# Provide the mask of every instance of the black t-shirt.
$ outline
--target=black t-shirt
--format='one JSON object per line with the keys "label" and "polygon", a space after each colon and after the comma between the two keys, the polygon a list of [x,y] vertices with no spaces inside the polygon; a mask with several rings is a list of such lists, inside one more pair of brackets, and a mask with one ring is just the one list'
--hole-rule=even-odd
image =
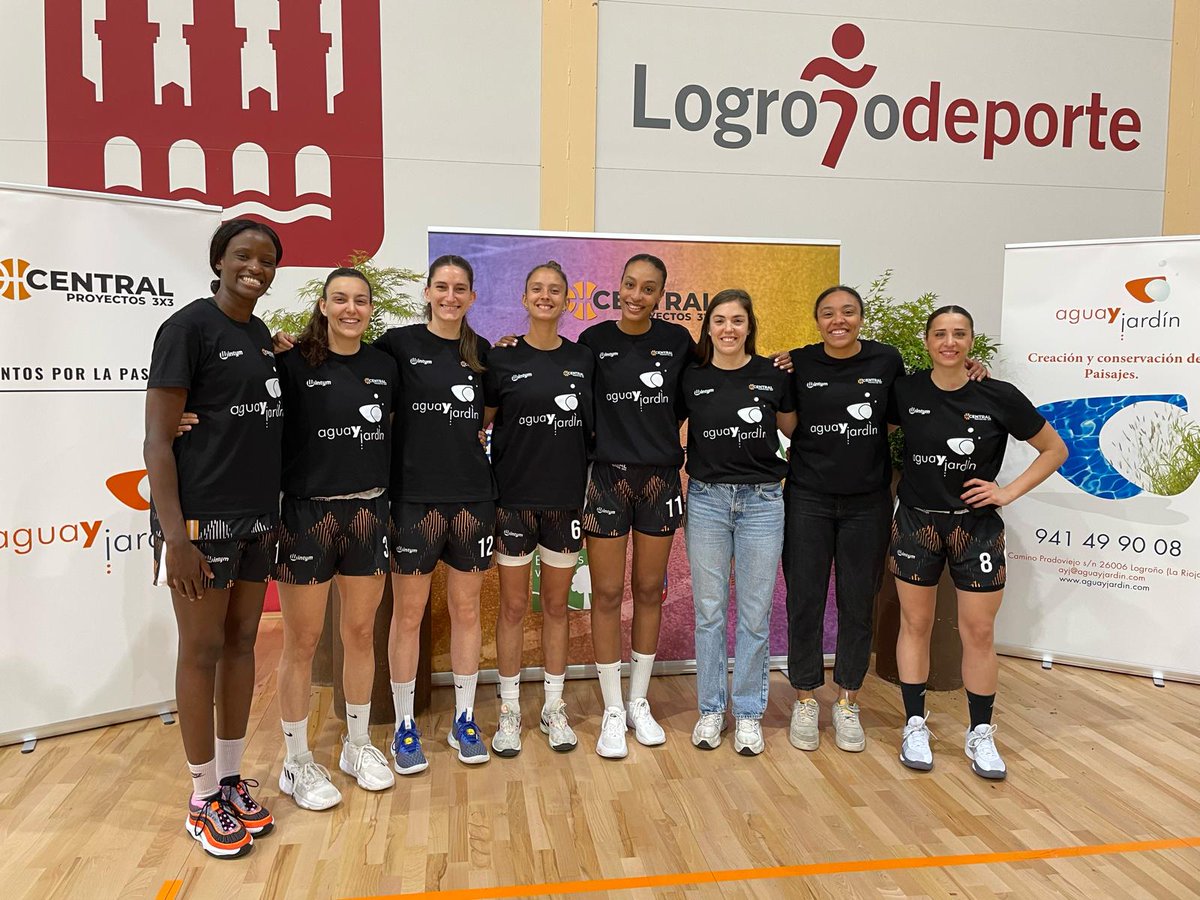
{"label": "black t-shirt", "polygon": [[[391,470],[390,494],[392,501],[427,503],[479,502],[497,497],[491,467],[478,438],[484,406],[483,377],[461,362],[458,340],[438,338],[423,323],[389,330],[374,343],[394,358],[400,371]],[[490,345],[481,336],[478,340],[481,357],[486,360]]]}
{"label": "black t-shirt", "polygon": [[520,339],[516,347],[492,349],[484,379],[486,406],[498,408],[492,431],[492,457],[498,485],[500,506],[515,509],[556,509],[581,507],[586,486],[588,445],[592,434],[594,357],[588,349],[565,339],[559,347],[549,351],[537,350]]}
{"label": "black t-shirt", "polygon": [[394,359],[374,347],[362,346],[357,354],[346,356],[330,352],[324,364],[311,368],[297,348],[277,356],[286,413],[283,434],[283,492],[301,498],[341,496],[389,486],[391,415],[394,410],[393,393],[399,377]]}
{"label": "black t-shirt", "polygon": [[682,400],[688,415],[687,472],[690,477],[709,483],[760,484],[779,481],[787,471],[787,462],[779,455],[780,445],[776,424],[776,412],[793,412],[794,406],[789,374],[774,367],[772,360],[755,355],[741,368],[730,371],[711,365],[692,365],[685,370],[682,381]]}
{"label": "black t-shirt", "polygon": [[993,379],[969,381],[957,391],[943,391],[933,383],[928,369],[896,381],[889,419],[903,428],[905,443],[904,467],[898,493],[900,501],[907,506],[933,510],[955,510],[969,508],[962,500],[963,484],[971,479],[994,480],[1001,467],[1009,434],[1019,440],[1028,440],[1039,432],[1046,421],[1027,398],[1013,384]]}
{"label": "black t-shirt", "polygon": [[679,439],[679,421],[685,416],[679,402],[679,381],[684,370],[693,360],[694,344],[688,331],[679,325],[651,318],[649,331],[639,335],[628,335],[620,330],[615,320],[592,325],[580,335],[579,343],[591,349],[596,359],[595,405],[596,411],[594,459],[601,462],[677,467],[684,461]]}
{"label": "black t-shirt", "polygon": [[860,352],[846,360],[830,357],[820,342],[791,351],[794,370],[792,374],[798,423],[790,441],[789,485],[835,495],[851,495],[877,490],[890,485],[891,471],[887,424],[888,399],[894,382],[905,374],[901,354],[890,345],[862,339]]}
{"label": "black t-shirt", "polygon": [[[257,316],[243,323],[226,316],[211,297],[191,302],[162,323],[155,338],[147,387],[187,389],[186,409],[197,414],[202,424],[174,440],[173,448],[178,474],[179,496],[184,520],[233,522],[246,519],[272,522],[277,519],[281,476],[281,436],[283,428],[281,389],[269,331]],[[151,511],[152,530],[159,533],[155,512]]]}

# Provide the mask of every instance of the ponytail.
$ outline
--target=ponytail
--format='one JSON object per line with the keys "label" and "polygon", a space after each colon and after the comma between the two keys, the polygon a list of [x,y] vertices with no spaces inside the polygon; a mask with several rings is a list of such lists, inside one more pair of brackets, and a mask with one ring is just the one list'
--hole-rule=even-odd
{"label": "ponytail", "polygon": [[485,369],[479,350],[479,339],[477,334],[464,316],[461,323],[461,329],[459,342],[460,360],[475,373],[483,373]]}
{"label": "ponytail", "polygon": [[313,368],[319,367],[326,362],[330,351],[328,337],[328,320],[325,314],[320,309],[321,300],[317,299],[307,325],[297,339],[296,345],[300,353],[309,366]]}

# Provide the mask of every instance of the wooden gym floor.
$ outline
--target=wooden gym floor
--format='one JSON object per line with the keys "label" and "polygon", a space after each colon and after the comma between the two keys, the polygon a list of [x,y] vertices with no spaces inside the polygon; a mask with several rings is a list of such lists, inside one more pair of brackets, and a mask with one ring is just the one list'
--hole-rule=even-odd
{"label": "wooden gym floor", "polygon": [[[274,686],[281,635],[279,621],[265,620],[259,643],[259,675],[243,774],[264,784],[258,795],[274,811],[278,828],[242,860],[212,860],[183,831],[188,782],[177,728],[147,720],[42,741],[31,755],[0,748],[0,896],[7,898],[352,898],[441,891],[441,897],[1080,897],[1200,897],[1200,686],[1172,684],[1160,690],[1145,679],[1002,659],[997,735],[1011,774],[1006,782],[989,783],[973,775],[961,750],[966,705],[961,693],[929,695],[936,764],[933,773],[910,773],[895,760],[901,716],[897,689],[871,676],[861,699],[869,746],[859,755],[834,748],[823,694],[821,750],[811,754],[793,750],[786,737],[792,694],[780,674],[772,674],[764,756],[739,758],[729,742],[703,753],[689,744],[695,714],[692,677],[656,677],[650,689],[654,710],[669,734],[665,747],[643,748],[632,740],[626,761],[601,760],[594,752],[600,695],[595,681],[568,682],[565,695],[582,743],[573,754],[552,754],[536,726],[541,684],[523,685],[524,749],[519,757],[467,769],[444,743],[454,699],[450,688],[435,689],[432,713],[421,718],[431,769],[377,795],[360,791],[336,767],[340,723],[329,716],[330,691],[317,691],[314,749],[346,797],[341,806],[324,814],[300,810],[276,788],[283,751]],[[495,686],[481,686],[478,720],[490,739],[496,716]],[[372,737],[384,747],[385,728],[375,728]]]}

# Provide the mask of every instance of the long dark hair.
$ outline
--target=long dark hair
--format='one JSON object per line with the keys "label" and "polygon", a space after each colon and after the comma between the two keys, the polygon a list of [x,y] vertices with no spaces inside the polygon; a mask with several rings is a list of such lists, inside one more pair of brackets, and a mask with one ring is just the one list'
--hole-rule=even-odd
{"label": "long dark hair", "polygon": [[[461,328],[459,342],[460,359],[474,372],[481,373],[485,370],[480,353],[478,336],[471,327],[465,314],[461,321]],[[446,254],[434,259],[429,268],[426,287],[431,287],[433,276],[438,269],[449,266],[460,268],[468,274],[468,286],[473,290],[474,269],[465,258],[454,254]],[[427,321],[432,319],[432,305],[426,304],[425,315]]]}
{"label": "long dark hair", "polygon": [[370,282],[362,272],[354,268],[340,267],[331,271],[325,281],[321,297],[316,302],[307,325],[297,339],[297,348],[310,367],[318,367],[326,361],[330,352],[328,336],[328,318],[321,309],[321,302],[328,299],[328,289],[332,281],[338,278],[347,277],[360,279],[367,287],[369,297],[373,305],[373,295]]}
{"label": "long dark hair", "polygon": [[283,253],[282,243],[276,232],[267,224],[249,219],[239,218],[222,223],[214,233],[210,243],[210,269],[217,276],[209,285],[214,295],[220,286],[220,272],[217,267],[232,239],[242,232],[253,230],[261,232],[270,239],[276,249],[276,265],[282,261]]}
{"label": "long dark hair", "polygon": [[958,314],[964,316],[967,320],[970,326],[972,334],[974,334],[974,324],[972,315],[966,309],[956,305],[945,305],[933,311],[927,319],[924,332],[927,336],[933,321],[938,317],[944,314]]}
{"label": "long dark hair", "polygon": [[757,331],[757,322],[750,295],[742,289],[724,289],[714,296],[705,312],[697,354],[701,366],[711,363],[714,353],[713,343],[709,330],[713,311],[720,305],[730,302],[737,302],[746,313],[749,326],[745,346],[746,352],[751,356],[755,356],[755,339]]}

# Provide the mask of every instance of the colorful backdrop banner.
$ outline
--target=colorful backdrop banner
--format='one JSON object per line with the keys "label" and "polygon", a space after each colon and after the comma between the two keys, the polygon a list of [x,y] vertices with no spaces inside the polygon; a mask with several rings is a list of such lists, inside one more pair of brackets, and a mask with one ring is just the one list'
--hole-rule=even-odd
{"label": "colorful backdrop banner", "polygon": [[[1011,246],[1006,249],[1001,376],[1019,385],[1064,439],[1071,454],[1058,473],[1006,512],[1010,589],[997,623],[997,641],[1015,651],[1123,671],[1200,680],[1200,613],[1200,486],[1200,421],[1195,412],[1200,396],[1200,237]],[[1025,444],[1011,454],[1003,477],[1011,478],[1031,458]]]}
{"label": "colorful backdrop banner", "polygon": [[[697,338],[709,300],[724,288],[741,287],[752,296],[760,328],[758,346],[760,354],[800,346],[818,340],[811,310],[816,294],[839,280],[839,242],[833,241],[650,236],[484,230],[432,227],[429,231],[429,259],[452,252],[472,263],[478,300],[469,314],[473,328],[488,339],[525,332],[527,319],[520,301],[526,275],[534,266],[553,259],[561,265],[569,280],[569,306],[559,330],[573,340],[586,326],[619,317],[618,288],[625,260],[638,252],[660,256],[668,270],[667,290],[655,316],[685,326]],[[668,567],[658,661],[687,662],[694,660],[694,618],[689,571],[681,532],[675,539]],[[495,668],[494,626],[498,612],[498,580],[493,570],[485,581],[482,600],[484,631],[482,668]],[[434,671],[449,671],[448,617],[443,602],[434,597]],[[572,616],[569,663],[594,663],[587,616]],[[777,579],[771,631],[771,655],[786,655],[786,622],[782,577]],[[527,616],[522,666],[541,666],[540,616]],[[585,556],[574,578],[571,607],[586,610],[591,597]],[[632,598],[627,592],[622,612],[624,652],[628,658]],[[836,626],[832,602],[827,614],[826,651],[831,653]]]}

